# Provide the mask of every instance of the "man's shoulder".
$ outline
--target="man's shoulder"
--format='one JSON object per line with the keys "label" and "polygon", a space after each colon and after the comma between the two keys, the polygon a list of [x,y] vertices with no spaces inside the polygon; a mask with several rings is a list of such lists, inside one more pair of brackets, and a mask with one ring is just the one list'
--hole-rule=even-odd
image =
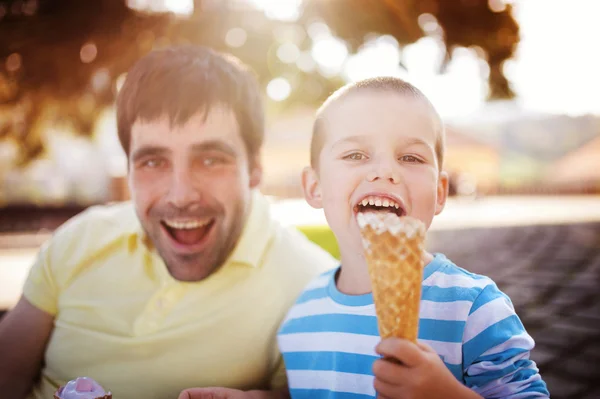
{"label": "man's shoulder", "polygon": [[309,269],[313,271],[312,275],[316,276],[336,266],[338,262],[331,254],[308,238],[301,232],[293,226],[286,226],[276,225],[277,233],[270,249],[273,259],[284,260],[287,267],[294,268]]}
{"label": "man's shoulder", "polygon": [[333,256],[316,244],[311,241],[302,233],[292,226],[282,226],[277,224],[276,232],[265,256],[264,268],[266,269],[274,285],[278,286],[289,301],[288,305],[291,306],[302,291],[313,279],[323,273],[336,267],[339,263]]}
{"label": "man's shoulder", "polygon": [[111,242],[123,236],[139,232],[141,228],[132,204],[129,202],[123,202],[103,205],[95,205],[88,208],[70,219],[57,229],[53,235],[51,242],[54,245],[64,245],[68,243],[72,243],[78,246],[95,247],[101,247],[106,243]]}
{"label": "man's shoulder", "polygon": [[[130,242],[122,239],[135,231],[136,216],[131,204],[125,203],[112,205],[92,206],[67,221],[54,232],[50,240],[43,244],[40,250],[36,261],[32,267],[29,279],[34,290],[39,290],[39,283],[45,279],[50,279],[49,285],[56,289],[61,289],[89,262],[97,258],[97,254],[110,255],[117,254],[122,248],[131,248],[127,245],[116,245]],[[33,297],[30,289],[28,300]],[[39,298],[38,305],[45,299]]]}

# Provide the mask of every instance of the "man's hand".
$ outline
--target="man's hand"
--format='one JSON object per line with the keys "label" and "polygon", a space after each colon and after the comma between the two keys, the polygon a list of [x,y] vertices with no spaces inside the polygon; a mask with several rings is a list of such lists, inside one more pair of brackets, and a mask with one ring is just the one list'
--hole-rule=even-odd
{"label": "man's hand", "polygon": [[250,399],[246,392],[239,390],[224,388],[190,388],[192,389],[187,389],[181,392],[178,399]]}
{"label": "man's hand", "polygon": [[449,371],[437,353],[428,345],[421,343],[415,344],[406,340],[394,338],[383,339],[375,350],[385,358],[375,361],[373,368],[375,378],[374,386],[380,398],[398,399],[396,398],[407,399],[443,398],[449,399],[458,398],[464,399],[480,398],[480,396],[460,383]]}
{"label": "man's hand", "polygon": [[181,392],[178,399],[277,399],[290,398],[286,388],[286,390],[278,391],[260,391],[256,390],[252,391],[243,391],[234,389],[220,388],[193,388],[187,389]]}

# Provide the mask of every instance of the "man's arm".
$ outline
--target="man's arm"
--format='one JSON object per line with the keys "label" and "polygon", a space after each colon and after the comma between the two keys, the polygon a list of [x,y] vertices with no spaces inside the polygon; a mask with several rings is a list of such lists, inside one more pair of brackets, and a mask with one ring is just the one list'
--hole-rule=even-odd
{"label": "man's arm", "polygon": [[25,398],[30,392],[32,385],[40,370],[48,340],[53,329],[54,317],[32,305],[27,299],[21,297],[20,301],[3,319],[0,323],[0,378],[0,391],[7,397],[18,399]]}

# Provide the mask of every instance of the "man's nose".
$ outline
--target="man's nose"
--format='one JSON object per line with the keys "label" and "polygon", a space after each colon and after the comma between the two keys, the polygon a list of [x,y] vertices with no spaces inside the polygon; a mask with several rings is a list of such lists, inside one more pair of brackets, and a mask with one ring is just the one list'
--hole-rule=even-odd
{"label": "man's nose", "polygon": [[373,182],[379,180],[386,180],[394,184],[400,183],[400,173],[398,165],[396,161],[387,159],[383,159],[373,163],[373,167],[367,176],[367,181]]}
{"label": "man's nose", "polygon": [[176,208],[186,208],[200,201],[201,195],[195,184],[191,171],[187,168],[181,167],[173,170],[167,201]]}

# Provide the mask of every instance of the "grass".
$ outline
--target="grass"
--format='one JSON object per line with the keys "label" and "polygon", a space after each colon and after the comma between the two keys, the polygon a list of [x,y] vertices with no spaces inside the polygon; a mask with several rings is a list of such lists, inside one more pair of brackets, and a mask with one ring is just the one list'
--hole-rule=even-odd
{"label": "grass", "polygon": [[312,241],[320,246],[327,251],[333,256],[337,259],[340,259],[340,254],[338,245],[334,235],[330,228],[326,225],[304,225],[296,227]]}

